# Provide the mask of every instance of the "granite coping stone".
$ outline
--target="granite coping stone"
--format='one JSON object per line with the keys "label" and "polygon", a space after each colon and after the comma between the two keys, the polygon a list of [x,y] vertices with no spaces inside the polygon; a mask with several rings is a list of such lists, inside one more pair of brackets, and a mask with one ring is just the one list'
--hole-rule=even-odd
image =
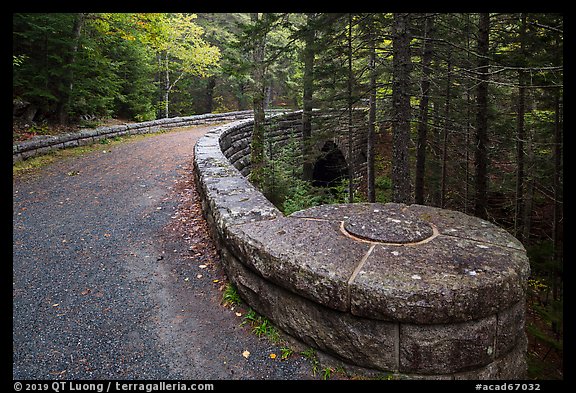
{"label": "granite coping stone", "polygon": [[246,127],[252,120],[241,120],[211,130],[195,145],[195,163],[202,192],[206,199],[220,236],[246,266],[261,276],[286,289],[331,308],[367,318],[407,323],[430,324],[468,321],[496,314],[525,298],[526,281],[531,271],[523,245],[506,231],[484,220],[458,212],[420,205],[366,203],[326,205],[309,208],[286,217],[267,200],[230,162],[221,149],[220,143],[231,133]]}
{"label": "granite coping stone", "polygon": [[[305,343],[358,366],[393,372],[412,378],[467,379],[522,378],[526,371],[525,298],[530,267],[523,245],[506,231],[487,221],[458,212],[420,205],[367,203],[322,205],[284,216],[242,173],[249,173],[247,151],[241,149],[246,143],[230,141],[239,132],[249,138],[251,120],[241,120],[211,130],[196,143],[194,154],[195,177],[202,200],[202,207],[217,241],[226,273],[245,301],[258,312],[268,317],[281,329]],[[233,166],[231,156],[239,160]]]}
{"label": "granite coping stone", "polygon": [[268,280],[297,294],[339,311],[348,311],[350,307],[348,288],[347,283],[358,263],[368,251],[369,246],[340,235],[339,224],[283,217],[272,220],[251,222],[226,228],[226,242],[236,255],[242,255],[241,261],[254,271]]}
{"label": "granite coping stone", "polygon": [[[422,324],[444,323],[477,319],[494,314],[525,298],[526,282],[530,272],[529,263],[522,245],[507,232],[488,222],[461,213],[425,206],[390,203],[386,204],[344,204],[320,206],[294,213],[292,217],[329,223],[340,222],[341,238],[351,237],[357,241],[372,245],[369,252],[356,262],[355,275],[339,284],[349,287],[351,314],[372,318]],[[367,229],[362,233],[366,236],[358,237],[348,232],[349,222],[374,228],[372,232]],[[431,230],[424,232],[423,221],[429,223]],[[396,231],[396,221],[401,221],[401,231]],[[392,229],[386,228],[388,222],[392,223]],[[341,258],[336,252],[331,258]],[[375,233],[374,239],[367,238]],[[416,232],[422,236],[413,237]]]}
{"label": "granite coping stone", "polygon": [[[273,219],[248,221],[224,228],[226,242],[249,268],[276,284],[330,308],[368,318],[409,323],[432,324],[472,320],[496,314],[525,298],[525,283],[530,271],[525,253],[515,247],[501,246],[510,242],[498,236],[499,242],[493,243],[437,233],[415,243],[388,243],[355,238],[346,233],[346,220],[355,220],[358,206],[351,205],[329,206],[313,208],[317,212],[328,211],[334,213],[336,206],[341,214],[340,221],[332,214],[331,219],[315,218],[305,212],[299,212],[289,217],[278,216]],[[408,207],[399,204],[387,205],[373,204],[370,208],[392,214],[394,210]]]}

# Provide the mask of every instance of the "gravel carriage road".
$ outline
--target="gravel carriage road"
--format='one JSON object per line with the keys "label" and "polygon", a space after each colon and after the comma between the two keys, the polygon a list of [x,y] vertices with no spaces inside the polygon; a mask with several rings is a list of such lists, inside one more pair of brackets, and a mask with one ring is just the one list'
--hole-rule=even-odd
{"label": "gravel carriage road", "polygon": [[310,364],[299,355],[280,361],[280,346],[255,336],[234,311],[221,305],[223,274],[211,256],[197,202],[185,201],[196,196],[190,172],[194,142],[211,127],[194,127],[128,141],[76,157],[61,159],[29,175],[19,176],[13,180],[13,379],[181,379],[185,380],[262,379],[313,379]]}

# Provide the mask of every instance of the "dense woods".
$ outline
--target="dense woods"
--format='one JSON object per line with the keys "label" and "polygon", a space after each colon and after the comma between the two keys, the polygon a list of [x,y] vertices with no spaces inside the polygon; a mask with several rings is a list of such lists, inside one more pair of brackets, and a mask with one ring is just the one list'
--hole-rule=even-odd
{"label": "dense woods", "polygon": [[[550,352],[562,353],[563,255],[563,15],[547,13],[423,13],[193,14],[110,14],[103,13],[45,14],[13,14],[13,110],[15,129],[26,129],[32,134],[46,132],[53,125],[87,125],[110,118],[138,121],[199,113],[253,109],[255,122],[252,144],[252,179],[287,213],[313,204],[340,201],[367,201],[417,203],[464,211],[499,224],[523,242],[530,256],[533,278],[530,283],[533,318],[527,329],[549,350],[533,360],[532,367],[544,367]],[[364,109],[368,120],[367,171],[363,179],[354,179],[352,167],[330,191],[311,184],[314,163],[318,160],[311,123],[315,109],[337,109],[348,133],[354,132],[352,110]],[[271,158],[263,127],[264,109],[272,108],[303,109],[302,141],[290,143]],[[266,188],[269,176],[273,176],[274,189]]]}

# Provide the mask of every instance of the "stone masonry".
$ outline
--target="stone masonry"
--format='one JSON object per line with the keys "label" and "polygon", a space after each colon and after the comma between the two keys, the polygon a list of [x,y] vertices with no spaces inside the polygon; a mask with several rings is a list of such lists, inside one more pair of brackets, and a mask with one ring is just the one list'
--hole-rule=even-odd
{"label": "stone masonry", "polygon": [[213,113],[180,117],[165,118],[137,123],[132,123],[110,126],[104,126],[91,129],[82,129],[78,131],[54,136],[37,136],[29,140],[18,142],[13,144],[13,163],[25,160],[34,156],[65,148],[81,146],[92,144],[104,139],[127,135],[141,134],[158,132],[164,129],[179,127],[185,127],[203,124],[209,124],[253,117],[253,113],[250,109],[245,111],[241,111],[222,113]]}
{"label": "stone masonry", "polygon": [[[225,270],[245,301],[258,312],[271,320],[286,333],[307,345],[353,365],[394,374],[399,378],[428,379],[516,379],[525,377],[527,338],[524,330],[526,285],[530,270],[523,245],[502,229],[486,221],[457,212],[419,205],[389,204],[343,204],[314,207],[285,217],[241,173],[246,165],[251,119],[214,128],[198,141],[195,147],[195,173],[204,213],[219,247]],[[281,114],[272,120],[286,120]]]}

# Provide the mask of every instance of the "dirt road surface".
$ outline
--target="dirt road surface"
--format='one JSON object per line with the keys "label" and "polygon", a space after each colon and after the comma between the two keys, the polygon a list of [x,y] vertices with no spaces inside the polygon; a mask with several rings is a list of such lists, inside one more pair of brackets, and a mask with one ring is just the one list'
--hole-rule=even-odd
{"label": "dirt road surface", "polygon": [[195,127],[132,140],[77,157],[63,159],[13,180],[13,379],[182,379],[186,380],[265,379],[313,379],[309,362],[299,355],[280,361],[280,346],[264,338],[258,338],[245,326],[240,326],[243,317],[221,305],[223,276],[200,214],[191,173],[194,142],[210,128]]}

